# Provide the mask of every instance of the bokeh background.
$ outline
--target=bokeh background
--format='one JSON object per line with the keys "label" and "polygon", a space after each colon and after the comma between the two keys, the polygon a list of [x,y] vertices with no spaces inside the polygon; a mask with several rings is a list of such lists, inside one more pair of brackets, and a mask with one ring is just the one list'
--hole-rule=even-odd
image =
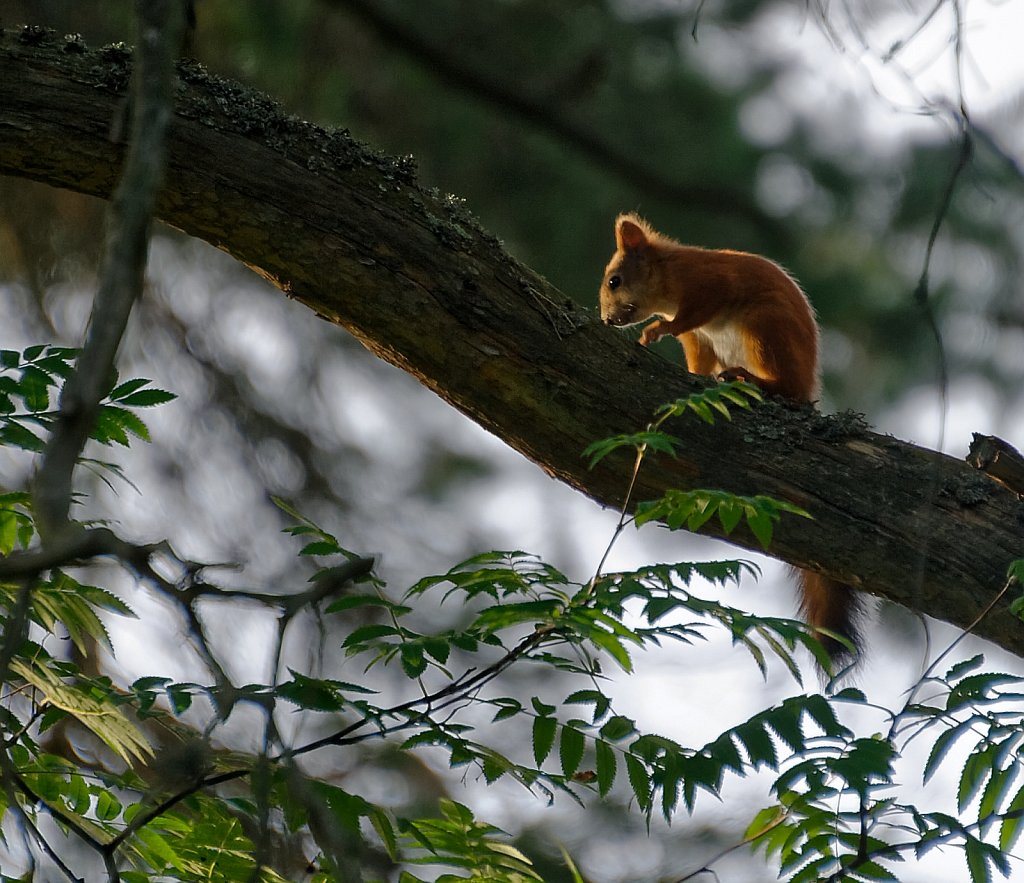
{"label": "bokeh background", "polygon": [[[1024,245],[1024,70],[1019,3],[874,0],[857,4],[746,0],[199,0],[193,54],[206,68],[270,93],[289,113],[352,133],[382,151],[415,156],[422,184],[458,195],[511,252],[584,306],[593,307],[617,212],[634,209],[682,242],[763,252],[788,268],[810,295],[823,327],[824,411],[855,409],[881,430],[962,456],[974,431],[1024,444],[1024,301],[1020,284]],[[483,549],[520,548],[535,552],[581,582],[590,576],[611,536],[616,516],[556,483],[407,377],[210,247],[161,226],[153,241],[148,287],[123,348],[122,376],[147,376],[180,398],[148,416],[154,444],[118,456],[138,490],[81,476],[88,517],[114,519],[125,534],[143,541],[166,537],[184,557],[234,565],[215,572],[223,583],[280,591],[301,587],[308,574],[270,496],[286,497],[356,551],[379,554],[378,572],[396,592]],[[566,879],[551,864],[563,843],[594,883],[679,878],[737,841],[756,808],[768,802],[766,777],[730,782],[723,805],[699,800],[697,815],[646,830],[624,794],[587,810],[508,787],[486,789],[426,752],[417,766],[379,745],[366,754],[327,758],[320,772],[402,812],[425,811],[446,792],[516,835],[552,881]],[[0,347],[80,342],[94,288],[104,205],[18,179],[0,178]],[[764,682],[751,661],[722,640],[645,655],[615,693],[619,711],[687,745],[697,745],[799,687],[778,666]],[[154,673],[199,680],[209,677],[183,644],[184,626],[139,587],[116,583],[148,625],[112,623],[117,656],[98,663],[121,680]],[[868,628],[871,653],[857,680],[882,702],[894,703],[953,630],[883,604]],[[0,0],[0,25],[32,23],[82,35],[90,46],[134,39],[130,3]],[[210,609],[205,616],[232,675],[243,681],[269,678],[270,619],[254,608]],[[735,555],[725,545],[650,528],[623,535],[609,566]],[[795,603],[785,567],[761,558],[762,580],[708,591],[757,612],[790,615]],[[329,622],[294,631],[289,658],[332,674],[348,671]],[[740,848],[715,864],[721,880],[771,880],[775,873]],[[914,299],[930,233],[953,186],[929,268],[927,309]],[[258,731],[243,714],[217,738],[234,748],[257,745]],[[30,464],[0,450],[0,489],[22,486]],[[963,869],[937,863],[906,871],[904,880],[963,880]],[[530,695],[557,685],[536,685],[529,669],[510,674],[506,690]],[[970,163],[953,181],[966,111],[974,150]],[[419,610],[423,622],[451,623],[458,609]],[[986,646],[990,664],[1021,670],[1020,662]],[[400,689],[402,678],[373,674],[383,689]],[[338,279],[345,297],[374,297]],[[681,352],[670,340],[660,352],[681,364]],[[950,383],[945,397],[939,381],[943,358]],[[926,311],[941,330],[940,350]]]}

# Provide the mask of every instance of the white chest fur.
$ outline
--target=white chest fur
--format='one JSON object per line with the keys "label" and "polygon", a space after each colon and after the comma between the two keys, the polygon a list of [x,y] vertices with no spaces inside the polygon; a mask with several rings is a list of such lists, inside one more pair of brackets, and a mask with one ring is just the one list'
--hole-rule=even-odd
{"label": "white chest fur", "polygon": [[696,334],[709,344],[716,354],[723,369],[733,367],[749,367],[753,361],[746,345],[745,337],[741,332],[738,323],[722,320],[706,324],[695,330]]}

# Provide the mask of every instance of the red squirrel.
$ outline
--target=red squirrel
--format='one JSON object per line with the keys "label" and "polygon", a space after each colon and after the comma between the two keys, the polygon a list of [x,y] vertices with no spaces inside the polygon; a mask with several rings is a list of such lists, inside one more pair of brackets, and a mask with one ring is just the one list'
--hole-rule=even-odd
{"label": "red squirrel", "polygon": [[[800,287],[780,266],[765,257],[738,251],[708,249],[683,245],[659,233],[633,213],[618,216],[615,231],[617,249],[605,271],[599,295],[602,322],[619,327],[637,324],[658,317],[644,328],[639,342],[645,346],[669,334],[682,342],[689,371],[725,380],[744,379],[771,393],[802,402],[813,402],[819,395],[818,327],[811,305]],[[798,570],[801,613],[811,627],[841,634],[856,645],[859,598],[850,587],[810,570]],[[849,659],[849,648],[827,635],[818,634],[837,670]]]}

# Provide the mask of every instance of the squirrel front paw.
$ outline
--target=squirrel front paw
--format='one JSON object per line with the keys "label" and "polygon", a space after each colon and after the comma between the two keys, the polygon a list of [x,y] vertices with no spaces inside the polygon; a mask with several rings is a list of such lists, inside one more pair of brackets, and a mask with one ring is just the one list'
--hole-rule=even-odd
{"label": "squirrel front paw", "polygon": [[639,343],[643,346],[647,346],[658,341],[662,337],[666,334],[659,319],[644,328],[639,339]]}
{"label": "squirrel front paw", "polygon": [[738,381],[753,382],[751,373],[746,369],[742,367],[731,367],[720,372],[716,375],[716,379],[722,382]]}

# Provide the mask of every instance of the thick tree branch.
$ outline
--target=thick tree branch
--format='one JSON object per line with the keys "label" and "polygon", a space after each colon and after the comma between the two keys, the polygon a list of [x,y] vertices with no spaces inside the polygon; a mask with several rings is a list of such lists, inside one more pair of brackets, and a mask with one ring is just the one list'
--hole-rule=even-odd
{"label": "thick tree branch", "polygon": [[[403,369],[555,476],[606,505],[618,505],[629,481],[631,457],[610,458],[590,473],[579,453],[592,440],[643,428],[659,404],[693,392],[702,382],[598,324],[537,275],[515,262],[451,200],[419,188],[409,163],[377,155],[340,133],[328,133],[284,115],[267,99],[186,66],[170,140],[168,181],[156,211],[163,220],[227,251],[325,318],[348,329],[376,354]],[[853,418],[824,418],[810,410],[771,403],[711,428],[693,419],[670,428],[687,442],[680,459],[646,463],[638,477],[637,499],[651,499],[669,488],[711,487],[780,497],[812,511],[815,521],[787,517],[777,529],[771,552],[796,565],[812,568],[952,623],[967,627],[1003,585],[1009,561],[1024,556],[1024,506],[1015,494],[960,461],[869,432]],[[106,198],[111,194],[122,152],[105,137],[126,79],[124,54],[115,49],[85,54],[39,32],[0,38],[0,170]],[[975,632],[1024,655],[1024,629],[1003,600]],[[730,539],[745,548],[758,548],[754,537],[738,528]],[[722,535],[716,522],[703,532]]]}

